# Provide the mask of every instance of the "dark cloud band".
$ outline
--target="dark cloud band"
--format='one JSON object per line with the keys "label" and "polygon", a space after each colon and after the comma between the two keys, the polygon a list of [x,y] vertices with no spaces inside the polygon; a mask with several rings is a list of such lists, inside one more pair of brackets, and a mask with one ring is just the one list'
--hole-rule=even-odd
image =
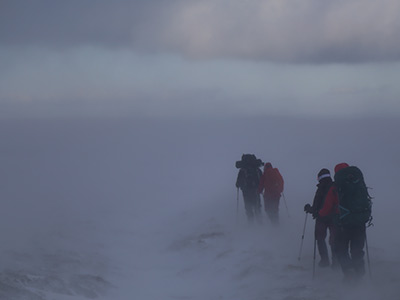
{"label": "dark cloud band", "polygon": [[400,4],[397,0],[355,0],[328,2],[323,3],[319,0],[308,0],[297,3],[285,0],[245,1],[216,0],[192,1],[173,0],[131,1],[120,0],[114,1],[80,1],[76,0],[64,1],[45,0],[39,1],[5,0],[0,3],[0,42],[4,45],[15,45],[19,46],[36,45],[62,49],[84,45],[91,45],[110,48],[125,48],[141,52],[171,52],[194,58],[235,58],[302,63],[312,63],[341,62],[345,63],[364,62],[395,61],[400,59],[400,41],[397,37],[400,27],[400,19],[398,15]]}

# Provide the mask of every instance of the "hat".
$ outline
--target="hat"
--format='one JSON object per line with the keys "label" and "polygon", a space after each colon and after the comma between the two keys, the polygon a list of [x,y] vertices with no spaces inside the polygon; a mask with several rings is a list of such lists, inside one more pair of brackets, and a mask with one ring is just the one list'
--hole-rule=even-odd
{"label": "hat", "polygon": [[335,173],[336,173],[342,169],[347,168],[345,167],[349,167],[350,166],[346,163],[340,163],[336,165],[334,171],[335,169]]}
{"label": "hat", "polygon": [[330,171],[327,169],[324,168],[320,170],[317,176],[318,181],[320,181],[324,178],[326,178],[330,177]]}
{"label": "hat", "polygon": [[270,168],[272,168],[272,164],[270,162],[266,162],[268,163],[265,163],[264,167],[264,171]]}

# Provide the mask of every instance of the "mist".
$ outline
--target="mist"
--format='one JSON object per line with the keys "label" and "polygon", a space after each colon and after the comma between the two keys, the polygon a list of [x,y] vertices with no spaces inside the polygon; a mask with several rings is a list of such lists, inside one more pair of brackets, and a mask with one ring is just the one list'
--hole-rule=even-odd
{"label": "mist", "polygon": [[[390,230],[398,227],[396,187],[400,148],[396,129],[400,125],[398,119],[317,119],[255,117],[239,119],[172,119],[116,118],[12,119],[0,121],[2,202],[0,224],[2,261],[0,279],[2,299],[314,299],[353,299],[361,296],[365,299],[393,299],[398,293],[400,239]],[[297,260],[304,219],[303,205],[312,201],[316,188],[316,175],[321,168],[333,169],[341,161],[361,168],[373,199],[374,226],[367,229],[373,280],[366,277],[360,286],[350,289],[343,285],[341,272],[317,269],[317,279],[312,281],[313,220],[308,220],[301,261]],[[281,223],[279,228],[273,228],[264,214],[264,223],[259,226],[248,226],[241,196],[238,208],[235,184],[237,173],[235,163],[243,153],[251,153],[278,168],[285,179],[285,204],[281,198],[280,213]]]}

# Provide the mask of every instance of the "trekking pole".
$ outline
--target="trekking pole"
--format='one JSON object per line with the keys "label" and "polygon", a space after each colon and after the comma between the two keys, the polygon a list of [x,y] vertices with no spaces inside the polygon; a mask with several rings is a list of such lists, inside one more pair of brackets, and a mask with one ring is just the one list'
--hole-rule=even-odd
{"label": "trekking pole", "polygon": [[284,200],[285,205],[288,216],[290,219],[290,216],[287,204],[286,199],[283,192],[282,191],[282,196]]}
{"label": "trekking pole", "polygon": [[312,277],[314,280],[315,276],[315,270],[316,254],[316,238],[314,238],[314,244],[313,259],[313,275]]}
{"label": "trekking pole", "polygon": [[305,232],[306,227],[307,219],[308,214],[306,213],[304,225],[302,235],[300,249],[298,259],[299,262],[301,260],[301,256],[303,244]]}
{"label": "trekking pole", "polygon": [[365,231],[365,242],[366,246],[367,262],[368,266],[369,274],[370,279],[372,279],[372,275],[370,263],[369,251],[367,239],[367,235]]}
{"label": "trekking pole", "polygon": [[238,218],[239,204],[239,188],[237,188],[237,199],[236,214],[236,222],[238,222]]}

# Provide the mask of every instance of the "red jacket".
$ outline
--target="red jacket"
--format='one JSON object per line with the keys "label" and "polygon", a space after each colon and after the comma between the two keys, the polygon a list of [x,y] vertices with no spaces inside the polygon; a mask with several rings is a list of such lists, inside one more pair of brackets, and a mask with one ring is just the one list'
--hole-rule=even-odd
{"label": "red jacket", "polygon": [[258,193],[262,193],[264,190],[264,197],[280,197],[281,193],[283,192],[284,186],[284,181],[278,169],[276,168],[272,168],[272,166],[270,163],[266,163],[264,167],[264,171],[260,179],[260,181],[258,189]]}
{"label": "red jacket", "polygon": [[332,215],[339,214],[339,200],[337,192],[336,187],[333,185],[328,191],[323,205],[319,212],[319,216],[324,217]]}

